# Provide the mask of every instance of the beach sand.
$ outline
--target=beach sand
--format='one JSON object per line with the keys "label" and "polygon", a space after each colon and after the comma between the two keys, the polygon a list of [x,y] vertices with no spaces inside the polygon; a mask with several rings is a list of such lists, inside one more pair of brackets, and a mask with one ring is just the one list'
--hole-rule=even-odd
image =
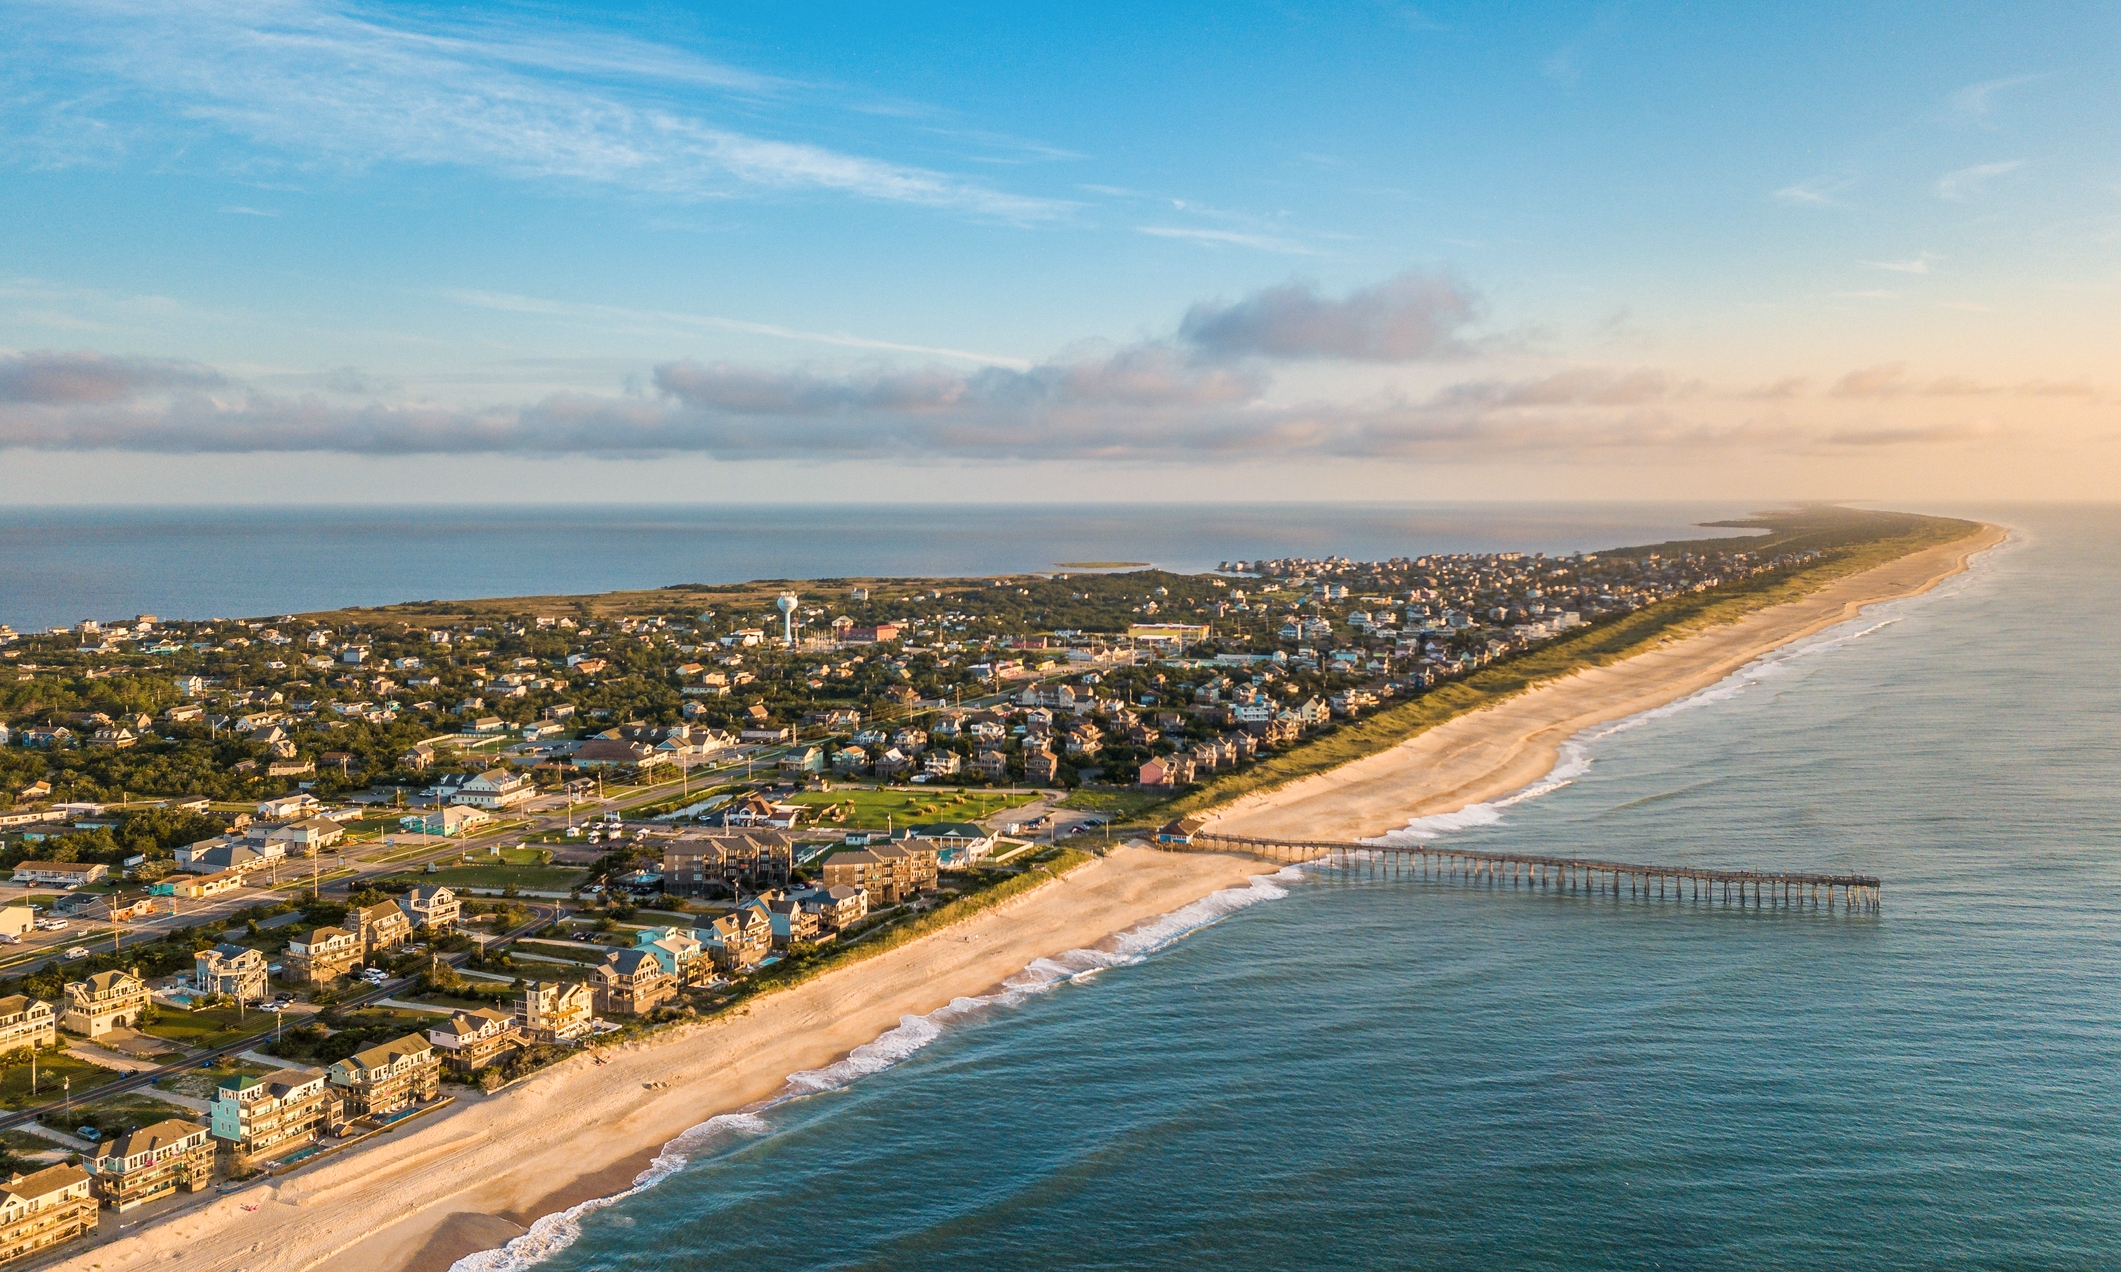
{"label": "beach sand", "polygon": [[496,1248],[540,1216],[625,1189],[666,1141],[717,1114],[739,1110],[777,1094],[789,1074],[824,1067],[901,1024],[903,1017],[929,1013],[959,997],[988,993],[1041,957],[1089,947],[1276,867],[1258,860],[1213,854],[1175,854],[1123,847],[960,924],[755,1003],[735,1017],[678,1028],[604,1052],[608,1065],[579,1055],[494,1096],[460,1095],[458,1107],[283,1180],[249,1188],[114,1242],[81,1251],[61,1266],[72,1268],[290,1269],[439,1270],[474,1250]]}
{"label": "beach sand", "polygon": [[[672,1030],[607,1052],[607,1066],[578,1056],[493,1097],[460,1096],[458,1106],[384,1140],[274,1183],[260,1184],[107,1245],[84,1250],[61,1266],[115,1270],[151,1266],[262,1271],[319,1267],[439,1272],[467,1253],[499,1246],[542,1216],[624,1190],[668,1140],[713,1116],[745,1108],[778,1093],[790,1073],[824,1067],[900,1024],[964,996],[987,993],[1040,957],[1092,946],[1273,866],[1228,855],[1122,849],[964,923],[753,1004],[745,1015]],[[2001,540],[2003,531],[1988,526],[1977,536],[1889,563],[1738,623],[1672,642],[1614,666],[1574,673],[1335,771],[1240,801],[1216,822],[1227,833],[1326,840],[1370,836],[1525,787],[1551,770],[1562,743],[1582,729],[1656,707],[1714,683],[1765,652],[1852,617],[1864,604],[1914,594],[1963,569],[1967,557]]]}
{"label": "beach sand", "polygon": [[1971,537],[1916,553],[1840,580],[1806,597],[1757,612],[1738,622],[1674,640],[1618,663],[1570,673],[1487,708],[1446,722],[1388,750],[1311,777],[1236,801],[1213,818],[1211,831],[1269,839],[1346,841],[1372,837],[1404,827],[1413,817],[1451,812],[1525,788],[1553,770],[1561,745],[1584,729],[1647,711],[1709,687],[1765,653],[1855,617],[1864,605],[1921,593],[1963,570],[1969,557],[2003,540],[2006,531],[1987,525]]}

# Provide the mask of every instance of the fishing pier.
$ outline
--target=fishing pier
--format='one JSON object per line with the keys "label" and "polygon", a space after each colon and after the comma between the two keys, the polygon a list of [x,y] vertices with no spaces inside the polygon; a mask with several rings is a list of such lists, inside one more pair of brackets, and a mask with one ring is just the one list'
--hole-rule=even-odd
{"label": "fishing pier", "polygon": [[1187,844],[1165,843],[1159,847],[1239,852],[1290,864],[1312,865],[1344,876],[1464,882],[1478,886],[1551,889],[1562,893],[1766,909],[1805,909],[1878,912],[1881,880],[1872,876],[1769,872],[1629,863],[1583,858],[1465,850],[1430,844],[1403,845],[1273,840],[1194,832]]}

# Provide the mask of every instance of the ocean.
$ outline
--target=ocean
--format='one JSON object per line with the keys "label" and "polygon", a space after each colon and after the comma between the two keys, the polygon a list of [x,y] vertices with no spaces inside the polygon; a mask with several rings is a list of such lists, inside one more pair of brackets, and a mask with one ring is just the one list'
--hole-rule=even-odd
{"label": "ocean", "polygon": [[1286,871],[1169,917],[1116,953],[1042,960],[1003,993],[907,1022],[768,1108],[678,1128],[648,1187],[541,1222],[531,1238],[459,1269],[880,1268],[2105,1268],[2121,1263],[2121,846],[2114,778],[2121,755],[2121,513],[2043,509],[2010,517],[2016,535],[1953,582],[1786,649],[1688,701],[1577,739],[1552,777],[1522,795],[1400,831],[1480,848],[1882,875],[1878,914],[1760,911]]}
{"label": "ocean", "polygon": [[847,577],[953,577],[1050,570],[1064,562],[1141,561],[1188,573],[1251,557],[1344,555],[1359,560],[1455,551],[1567,552],[1746,532],[1701,530],[1696,523],[1747,515],[1743,504],[1444,505],[1440,504],[1116,504],[800,505],[343,507],[267,499],[259,507],[0,509],[0,621],[24,631],[150,613],[166,618],[252,617],[419,600],[600,592],[677,584]]}

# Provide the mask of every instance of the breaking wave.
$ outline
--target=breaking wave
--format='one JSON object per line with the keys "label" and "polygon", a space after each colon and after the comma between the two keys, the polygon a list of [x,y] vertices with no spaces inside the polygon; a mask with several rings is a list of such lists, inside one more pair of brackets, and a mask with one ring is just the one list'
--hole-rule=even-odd
{"label": "breaking wave", "polygon": [[925,1015],[904,1015],[899,1024],[830,1065],[790,1075],[776,1095],[742,1110],[712,1117],[670,1140],[627,1190],[536,1219],[526,1233],[499,1249],[467,1255],[452,1265],[451,1272],[520,1272],[568,1248],[579,1238],[584,1217],[656,1186],[711,1148],[733,1137],[761,1137],[773,1129],[763,1114],[782,1103],[843,1088],[861,1078],[891,1068],[941,1038],[950,1026],[987,1011],[1014,1006],[1071,981],[1086,980],[1107,969],[1138,963],[1167,946],[1242,909],[1289,895],[1284,885],[1302,879],[1301,871],[1290,868],[1251,878],[1246,885],[1221,890],[1170,913],[1146,921],[1108,941],[1109,949],[1078,949],[1034,960],[991,995],[960,997]]}
{"label": "breaking wave", "polygon": [[1508,807],[1564,789],[1590,768],[1594,744],[1653,721],[1736,698],[1754,687],[1787,675],[1804,660],[1848,646],[1905,620],[1920,608],[1956,595],[1983,581],[1983,569],[1993,558],[2022,544],[2022,532],[2013,530],[2005,540],[1968,558],[1967,568],[1924,593],[1865,605],[1855,618],[1759,656],[1718,683],[1659,707],[1585,729],[1560,746],[1554,767],[1540,780],[1501,797],[1449,812],[1412,818],[1406,826],[1362,842],[1379,846],[1396,846],[1429,842],[1452,832],[1500,824]]}

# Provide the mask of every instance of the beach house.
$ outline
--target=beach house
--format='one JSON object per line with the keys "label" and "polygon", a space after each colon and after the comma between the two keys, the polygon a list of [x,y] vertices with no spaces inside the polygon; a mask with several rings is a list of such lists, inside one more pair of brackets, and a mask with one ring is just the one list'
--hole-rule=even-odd
{"label": "beach house", "polygon": [[102,1144],[82,1162],[90,1178],[91,1192],[104,1208],[123,1212],[179,1191],[198,1192],[211,1181],[217,1147],[208,1128],[189,1121],[170,1119],[126,1133]]}
{"label": "beach house", "polygon": [[135,969],[98,972],[85,980],[64,984],[65,1011],[58,1023],[62,1028],[94,1040],[120,1028],[133,1028],[149,1002],[148,988]]}
{"label": "beach house", "polygon": [[12,1174],[0,1190],[0,1263],[11,1261],[85,1234],[95,1228],[99,1219],[98,1203],[93,1197],[87,1172],[76,1166],[56,1165],[28,1174]]}
{"label": "beach house", "polygon": [[725,970],[744,970],[756,965],[771,953],[773,946],[773,923],[770,911],[759,902],[752,902],[712,921],[707,928],[706,948],[716,967]]}
{"label": "beach house", "polygon": [[372,960],[378,955],[402,945],[410,940],[413,930],[411,918],[397,903],[388,901],[356,909],[351,916],[355,921],[355,928],[364,956]]}
{"label": "beach house", "polygon": [[643,948],[610,951],[601,962],[593,967],[591,974],[596,1012],[612,1015],[643,1015],[677,995],[678,982],[665,971],[656,957]]}
{"label": "beach house", "polygon": [[19,994],[0,997],[0,1057],[34,1047],[48,1047],[57,1043],[55,1014],[51,1003]]}
{"label": "beach house", "polygon": [[364,957],[361,939],[357,932],[334,926],[323,926],[299,933],[291,938],[284,957],[285,979],[316,984],[326,984],[348,973]]}
{"label": "beach house", "polygon": [[427,1036],[446,1071],[460,1077],[467,1077],[522,1046],[523,1040],[514,1014],[490,1008],[456,1012],[448,1021],[428,1029]]}
{"label": "beach house", "polygon": [[397,902],[415,928],[426,928],[438,934],[445,934],[453,930],[461,915],[461,902],[451,888],[439,886],[414,886]]}
{"label": "beach house", "polygon": [[517,1002],[514,1015],[519,1031],[528,1042],[546,1044],[571,1042],[591,1032],[594,1009],[594,992],[588,984],[576,982],[532,982],[524,986],[522,998]]}
{"label": "beach house", "polygon": [[681,984],[691,983],[696,965],[705,952],[705,946],[692,929],[678,927],[656,927],[642,929],[636,933],[636,948],[645,950],[663,966],[664,971]]}
{"label": "beach house", "polygon": [[210,949],[197,951],[194,956],[193,986],[202,994],[224,995],[242,1002],[258,1002],[263,1000],[267,991],[268,963],[263,952],[223,942]]}
{"label": "beach house", "polygon": [[327,1072],[331,1085],[341,1093],[348,1118],[382,1117],[439,1095],[440,1062],[434,1046],[420,1035],[408,1035],[365,1049],[332,1064]]}
{"label": "beach house", "polygon": [[254,1163],[311,1142],[328,1132],[335,1133],[345,1123],[343,1100],[339,1092],[329,1084],[327,1074],[316,1068],[281,1070],[267,1076],[241,1075],[222,1080],[208,1109],[211,1135],[229,1150],[236,1171],[248,1170]]}

